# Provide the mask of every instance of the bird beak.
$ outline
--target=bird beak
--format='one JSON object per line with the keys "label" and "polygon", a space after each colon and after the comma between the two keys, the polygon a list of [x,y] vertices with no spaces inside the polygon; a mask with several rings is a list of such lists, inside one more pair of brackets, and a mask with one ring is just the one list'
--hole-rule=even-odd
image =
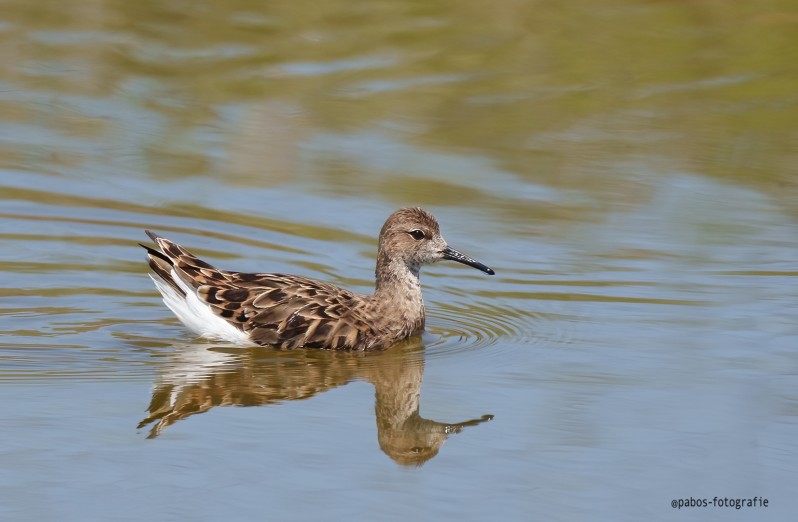
{"label": "bird beak", "polygon": [[443,251],[443,259],[456,261],[463,264],[476,268],[490,275],[495,275],[494,270],[479,262],[447,246]]}

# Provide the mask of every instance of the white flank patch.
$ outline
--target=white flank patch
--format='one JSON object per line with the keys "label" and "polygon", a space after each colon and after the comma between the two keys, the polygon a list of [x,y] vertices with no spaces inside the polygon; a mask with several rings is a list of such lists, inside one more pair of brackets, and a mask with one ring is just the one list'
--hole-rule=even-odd
{"label": "white flank patch", "polygon": [[204,338],[219,340],[240,345],[253,345],[247,334],[232,325],[222,318],[215,315],[208,304],[201,301],[194,289],[190,287],[178,277],[173,269],[171,273],[173,279],[185,293],[185,297],[176,292],[172,287],[155,274],[149,274],[162,296],[165,304],[187,328]]}

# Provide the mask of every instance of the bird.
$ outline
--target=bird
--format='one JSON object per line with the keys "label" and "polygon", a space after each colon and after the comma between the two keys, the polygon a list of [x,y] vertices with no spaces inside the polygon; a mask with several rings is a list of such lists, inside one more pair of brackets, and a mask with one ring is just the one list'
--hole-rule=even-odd
{"label": "bird", "polygon": [[490,275],[496,275],[493,269],[448,246],[441,233],[438,222],[432,214],[418,207],[396,209],[387,219],[379,233],[375,289],[372,295],[359,294],[329,283],[297,275],[241,272],[219,269],[195,256],[184,247],[149,230],[144,230],[158,248],[142,244],[146,251],[151,277],[165,304],[187,328],[201,337],[243,346],[262,345],[283,349],[310,348],[357,351],[380,351],[422,332],[425,326],[425,309],[420,282],[420,266],[443,260],[450,260],[470,266]]}

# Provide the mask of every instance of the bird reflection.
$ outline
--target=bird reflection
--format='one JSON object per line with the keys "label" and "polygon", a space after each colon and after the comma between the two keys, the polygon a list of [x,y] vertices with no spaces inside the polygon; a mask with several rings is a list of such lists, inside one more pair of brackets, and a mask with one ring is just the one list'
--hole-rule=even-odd
{"label": "bird reflection", "polygon": [[376,392],[375,409],[379,445],[382,451],[400,465],[420,466],[436,455],[450,434],[459,432],[465,427],[479,424],[494,418],[490,415],[458,423],[448,423],[425,419],[419,415],[420,391],[424,368],[423,349],[416,343],[408,342],[384,352],[370,354],[313,350],[279,351],[266,348],[227,349],[195,344],[178,347],[173,353],[174,360],[161,366],[162,370],[154,387],[147,417],[138,424],[139,429],[152,424],[147,438],[155,438],[171,425],[189,416],[205,412],[216,406],[262,406],[287,401],[305,399],[355,380],[364,380],[373,384]]}

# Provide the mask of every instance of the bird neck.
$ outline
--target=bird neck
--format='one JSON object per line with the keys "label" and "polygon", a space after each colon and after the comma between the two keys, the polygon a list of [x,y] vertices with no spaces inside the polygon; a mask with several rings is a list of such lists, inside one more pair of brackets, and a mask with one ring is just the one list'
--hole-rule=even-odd
{"label": "bird neck", "polygon": [[374,295],[375,299],[388,315],[398,318],[411,329],[413,333],[423,328],[425,313],[419,275],[420,267],[416,265],[408,265],[402,260],[392,259],[385,256],[378,256],[376,271],[376,286]]}

